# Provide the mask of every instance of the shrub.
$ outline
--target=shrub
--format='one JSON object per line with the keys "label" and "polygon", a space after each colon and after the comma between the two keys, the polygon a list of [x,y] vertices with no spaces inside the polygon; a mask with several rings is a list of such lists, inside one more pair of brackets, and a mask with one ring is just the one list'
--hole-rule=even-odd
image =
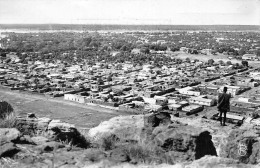
{"label": "shrub", "polygon": [[173,164],[173,163],[165,153],[165,151],[161,148],[159,147],[151,141],[142,141],[142,140],[135,144],[130,144],[126,146],[125,147],[125,151],[126,153],[130,158],[138,163],[155,164],[159,164],[164,163]]}
{"label": "shrub", "polygon": [[13,113],[13,108],[8,102],[4,101],[0,101],[0,119],[4,119],[9,115],[12,113]]}
{"label": "shrub", "polygon": [[257,112],[253,112],[252,114],[252,118],[255,119],[259,117],[259,114]]}
{"label": "shrub", "polygon": [[16,121],[16,117],[14,113],[10,113],[10,114],[5,116],[5,118],[0,119],[0,128],[14,128],[15,126]]}
{"label": "shrub", "polygon": [[116,143],[119,143],[120,141],[120,140],[116,135],[112,134],[107,136],[102,137],[100,141],[102,142],[99,144],[101,148],[103,148],[105,150],[111,150],[115,148],[116,147]]}

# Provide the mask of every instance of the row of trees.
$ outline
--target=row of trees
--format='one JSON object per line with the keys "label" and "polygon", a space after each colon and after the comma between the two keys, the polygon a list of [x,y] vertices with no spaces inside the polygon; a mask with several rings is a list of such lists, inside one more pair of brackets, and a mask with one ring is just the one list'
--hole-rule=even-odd
{"label": "row of trees", "polygon": [[[193,49],[188,50],[189,53],[194,54],[198,54],[200,49],[208,48],[209,46],[213,49],[213,53],[219,52],[220,53],[226,52],[232,55],[242,55],[248,52],[250,48],[250,45],[245,45],[239,50],[233,49],[237,46],[233,44],[220,44],[213,40],[214,34],[206,33],[191,34],[183,33],[175,34],[171,37],[170,34],[157,33],[147,39],[156,41],[158,39],[163,38],[160,36],[164,35],[166,43],[164,44],[147,43],[143,44],[137,41],[148,34],[136,34],[130,36],[127,34],[115,34],[101,35],[97,33],[67,33],[61,32],[59,33],[37,33],[39,34],[30,33],[20,34],[10,33],[8,37],[1,39],[1,41],[7,48],[0,50],[0,54],[4,56],[4,53],[13,51],[18,53],[27,52],[40,52],[40,54],[31,54],[30,58],[26,58],[25,56],[21,56],[22,61],[34,60],[38,59],[42,60],[51,59],[61,59],[71,62],[87,60],[88,62],[93,63],[96,61],[113,61],[122,62],[126,60],[135,62],[136,63],[140,63],[152,61],[156,62],[165,61],[166,57],[162,60],[154,59],[152,55],[146,56],[150,54],[150,50],[161,51],[165,51],[169,49],[172,51],[179,51],[181,47],[188,47]],[[141,54],[136,57],[131,54],[131,51],[135,48],[140,48]],[[115,58],[110,56],[110,51],[121,51]],[[256,54],[260,56],[260,50],[257,50]],[[67,53],[69,54],[62,55],[62,53]],[[51,55],[47,53],[52,53]],[[166,41],[171,40],[173,41]]]}

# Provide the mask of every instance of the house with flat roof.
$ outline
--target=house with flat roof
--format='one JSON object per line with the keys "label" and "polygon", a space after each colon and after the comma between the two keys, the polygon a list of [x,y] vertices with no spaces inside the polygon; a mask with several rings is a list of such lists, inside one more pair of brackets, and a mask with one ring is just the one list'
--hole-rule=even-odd
{"label": "house with flat roof", "polygon": [[189,99],[189,103],[194,104],[202,105],[209,106],[214,106],[215,102],[213,99],[209,99],[200,97],[192,97],[190,98]]}
{"label": "house with flat roof", "polygon": [[242,56],[242,60],[254,60],[258,57],[254,54],[245,54]]}

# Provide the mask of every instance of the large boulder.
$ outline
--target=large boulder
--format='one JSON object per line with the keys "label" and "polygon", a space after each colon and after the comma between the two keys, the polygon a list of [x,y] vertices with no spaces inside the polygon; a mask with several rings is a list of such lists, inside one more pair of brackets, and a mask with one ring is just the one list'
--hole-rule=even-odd
{"label": "large boulder", "polygon": [[59,120],[51,120],[49,124],[48,125],[48,130],[53,130],[58,129],[62,132],[72,132],[76,130],[76,128],[74,124],[71,124],[63,122]]}
{"label": "large boulder", "polygon": [[227,138],[226,143],[221,146],[220,156],[228,158],[232,158],[236,160],[238,160],[243,163],[258,164],[260,163],[260,142],[259,133],[258,131],[251,128],[252,129],[237,129],[233,130]]}
{"label": "large boulder", "polygon": [[45,117],[41,118],[33,117],[19,117],[16,119],[15,126],[16,128],[25,135],[35,136],[33,135],[38,134],[39,134],[43,132],[47,131],[49,123],[53,120],[50,119]]}
{"label": "large boulder", "polygon": [[17,141],[15,140],[19,139],[20,135],[20,132],[15,128],[0,128],[0,142],[4,142],[3,141],[8,142]]}
{"label": "large boulder", "polygon": [[19,150],[14,143],[10,142],[2,142],[0,145],[0,158],[3,157],[11,157],[17,153],[18,151],[19,153]]}
{"label": "large boulder", "polygon": [[19,140],[20,134],[20,133],[17,129],[13,128],[1,128],[0,131],[0,157],[12,156],[16,154],[19,150],[18,149],[13,142]]}
{"label": "large boulder", "polygon": [[196,159],[200,159],[202,157],[206,155],[217,155],[216,150],[212,141],[212,137],[208,131],[202,130],[202,129],[190,126],[181,124],[170,124],[172,125],[164,126],[160,126],[154,129],[152,133],[152,139],[156,145],[157,145],[166,151],[166,154],[172,159],[173,159],[176,164],[176,162],[191,161]]}
{"label": "large boulder", "polygon": [[65,147],[66,146],[58,142],[53,141],[51,142],[44,142],[40,145],[39,145],[35,148],[39,149],[44,152],[48,152],[61,148]]}
{"label": "large boulder", "polygon": [[204,156],[204,157],[198,160],[196,160],[191,163],[187,165],[185,165],[185,168],[219,168],[257,168],[257,166],[250,165],[239,163],[240,162],[232,159],[231,159],[219,157],[213,156]]}
{"label": "large boulder", "polygon": [[32,137],[31,139],[34,144],[39,145],[43,144],[49,141],[50,140],[45,137],[41,136],[34,136],[36,137]]}
{"label": "large boulder", "polygon": [[140,135],[144,126],[144,122],[143,115],[134,115],[130,116],[120,116],[112,118],[110,120],[100,123],[99,126],[96,127],[89,130],[89,136],[94,139],[99,139],[103,137],[104,136],[108,136],[109,134],[113,134],[118,136],[121,139],[123,137],[130,140],[138,140],[140,139]]}
{"label": "large boulder", "polygon": [[169,113],[165,112],[161,112],[157,113],[154,113],[146,117],[145,118],[145,126],[148,127],[156,127],[160,125],[166,125],[172,123],[171,121],[171,117]]}
{"label": "large boulder", "polygon": [[73,145],[75,145],[81,147],[88,147],[89,144],[88,143],[84,137],[84,136],[80,134],[80,132],[76,129],[75,125],[63,122],[59,120],[52,120],[48,125],[47,131],[48,135],[48,137],[53,139],[56,141],[68,142]]}
{"label": "large boulder", "polygon": [[141,140],[139,139],[144,137],[142,137],[143,131],[143,127],[148,128],[151,130],[156,127],[160,125],[167,125],[171,123],[171,117],[169,113],[153,113],[155,114],[145,115],[141,115],[121,116],[115,117],[101,123],[96,127],[89,130],[89,136],[94,139],[99,139],[105,136],[108,136],[109,134],[116,135],[121,139],[134,140]]}
{"label": "large boulder", "polygon": [[76,146],[85,147],[89,146],[89,144],[86,140],[79,132],[76,128],[75,125],[60,121],[61,120],[53,120],[45,117],[41,118],[37,118],[34,114],[30,114],[26,116],[28,117],[23,117],[17,118],[15,126],[23,135],[37,136],[40,135],[45,137],[44,141],[42,136],[40,139],[34,138],[33,137],[35,145],[36,144],[40,144],[45,141],[46,141],[46,138],[50,140],[54,140],[60,142],[60,141],[64,142],[69,143]]}

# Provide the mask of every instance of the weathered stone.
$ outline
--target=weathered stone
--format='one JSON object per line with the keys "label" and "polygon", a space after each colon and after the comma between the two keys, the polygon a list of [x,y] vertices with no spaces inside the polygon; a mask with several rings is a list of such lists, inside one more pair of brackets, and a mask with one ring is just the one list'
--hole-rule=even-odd
{"label": "weathered stone", "polygon": [[[18,118],[16,122],[16,125],[17,129],[21,131],[24,135],[28,135],[33,136],[41,134],[48,139],[54,140],[60,142],[60,141],[70,143],[77,146],[83,147],[87,147],[90,145],[89,144],[86,140],[78,131],[75,126],[75,125],[63,122],[59,120],[52,120],[48,118],[42,117],[44,118],[37,118],[33,117],[31,118]],[[41,144],[40,140],[37,140],[37,138],[34,138],[36,144]]]}
{"label": "weathered stone", "polygon": [[65,147],[66,146],[58,142],[53,141],[51,142],[46,142],[36,147],[39,149],[43,151],[44,152],[50,152],[57,149]]}
{"label": "weathered stone", "polygon": [[236,129],[231,132],[229,136],[226,140],[227,143],[222,145],[220,152],[220,156],[224,157],[231,158],[238,160],[243,163],[247,163],[256,164],[260,163],[260,158],[259,160],[260,153],[259,146],[260,148],[260,143],[258,134],[255,133],[253,129]]}
{"label": "weathered stone", "polygon": [[35,145],[35,144],[31,138],[31,137],[27,135],[24,135],[20,137],[19,140],[15,141],[16,144],[31,144]]}
{"label": "weathered stone", "polygon": [[54,140],[59,141],[67,142],[77,146],[84,147],[88,147],[89,145],[89,144],[86,140],[78,131],[75,126],[75,125],[67,123],[62,122],[59,120],[53,120],[49,123],[48,128],[49,139],[50,138],[54,138]]}
{"label": "weathered stone", "polygon": [[168,151],[168,155],[174,156],[177,158],[174,158],[175,162],[181,162],[189,160],[193,160],[198,159],[206,155],[217,155],[216,150],[211,140],[212,138],[209,132],[201,130],[201,129],[189,126],[179,125],[179,126],[175,124],[176,125],[162,126],[158,127],[154,129],[153,134],[153,141],[159,146],[166,151]]}
{"label": "weathered stone", "polygon": [[17,129],[13,128],[0,128],[0,145],[2,141],[3,142],[10,142],[14,141],[18,139],[20,135],[20,133]]}
{"label": "weathered stone", "polygon": [[42,130],[46,131],[48,128],[49,123],[52,121],[50,118],[42,117],[44,118],[38,118],[37,124],[37,128],[38,130]]}
{"label": "weathered stone", "polygon": [[80,168],[78,166],[69,164],[66,164],[59,167],[60,168]]}
{"label": "weathered stone", "polygon": [[48,130],[52,130],[59,129],[59,131],[64,132],[72,132],[76,130],[76,129],[75,125],[67,123],[62,122],[59,120],[52,120],[49,124],[48,126]]}
{"label": "weathered stone", "polygon": [[34,143],[38,145],[40,145],[45,143],[49,141],[50,140],[45,137],[41,136],[35,136],[37,137],[32,137],[31,139],[33,142]]}
{"label": "weathered stone", "polygon": [[19,152],[18,148],[16,147],[14,143],[10,142],[5,142],[7,143],[2,143],[0,146],[0,158],[3,157],[11,157],[17,153],[18,152]]}
{"label": "weathered stone", "polygon": [[158,112],[160,113],[155,113],[149,116],[145,119],[145,126],[148,127],[156,127],[160,125],[166,125],[171,123],[171,117],[169,113],[165,112]]}
{"label": "weathered stone", "polygon": [[33,113],[28,113],[27,116],[27,118],[37,118],[35,114]]}
{"label": "weathered stone", "polygon": [[103,138],[104,135],[112,134],[117,135],[121,140],[121,137],[124,137],[125,139],[134,140],[138,140],[140,139],[140,135],[144,126],[144,124],[143,115],[134,115],[130,116],[120,116],[112,118],[110,120],[100,123],[99,126],[96,127],[89,130],[89,136],[94,139],[98,139]]}
{"label": "weathered stone", "polygon": [[15,123],[15,127],[24,135],[28,135],[33,136],[38,133],[38,121],[37,119],[23,118],[17,118],[16,122]]}
{"label": "weathered stone", "polygon": [[213,156],[204,156],[204,157],[198,160],[194,161],[191,163],[187,165],[185,165],[185,168],[257,168],[252,165],[248,165],[240,163],[237,161],[232,159],[224,158]]}
{"label": "weathered stone", "polygon": [[33,113],[31,115],[31,112],[29,116],[33,116],[31,117],[21,117],[16,119],[15,127],[24,134],[34,136],[36,134],[46,131],[48,128],[48,126],[51,121],[51,119],[45,117],[41,118],[37,118]]}

